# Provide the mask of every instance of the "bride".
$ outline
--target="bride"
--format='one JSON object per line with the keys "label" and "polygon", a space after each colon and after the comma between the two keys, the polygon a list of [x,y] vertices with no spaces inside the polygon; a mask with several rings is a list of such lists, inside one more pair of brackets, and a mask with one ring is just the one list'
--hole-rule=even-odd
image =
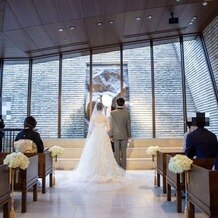
{"label": "bride", "polygon": [[70,175],[70,180],[72,181],[79,182],[98,183],[102,184],[107,183],[116,183],[124,181],[130,181],[131,177],[127,174],[125,170],[120,167],[117,163],[115,159],[112,151],[110,139],[108,134],[110,129],[109,121],[103,113],[104,111],[104,106],[101,102],[97,102],[95,105],[90,122],[87,137],[81,157],[81,158],[77,166]]}

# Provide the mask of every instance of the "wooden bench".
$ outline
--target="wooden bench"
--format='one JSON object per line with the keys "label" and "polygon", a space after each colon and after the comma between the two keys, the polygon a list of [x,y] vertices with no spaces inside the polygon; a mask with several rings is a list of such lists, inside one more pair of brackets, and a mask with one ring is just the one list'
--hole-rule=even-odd
{"label": "wooden bench", "polygon": [[1,177],[0,184],[0,206],[3,206],[3,218],[9,218],[9,207],[11,198],[10,195],[10,189],[9,180],[8,169],[7,165],[1,165],[0,168],[0,179]]}
{"label": "wooden bench", "polygon": [[47,151],[43,153],[25,153],[26,156],[30,157],[36,155],[38,155],[38,172],[39,178],[43,179],[42,180],[42,192],[43,194],[46,193],[46,176],[49,175],[49,186],[52,187],[52,183],[53,165],[53,159],[50,151]]}
{"label": "wooden bench", "polygon": [[184,173],[180,174],[171,172],[168,167],[169,159],[177,154],[173,154],[171,155],[167,154],[166,159],[166,174],[167,192],[167,201],[171,201],[171,187],[174,187],[176,191],[176,198],[177,212],[180,213],[182,212],[182,192],[185,191],[185,175]]}
{"label": "wooden bench", "polygon": [[[182,212],[182,192],[186,190],[185,185],[185,173],[180,174],[176,174],[172,172],[168,169],[168,164],[171,157],[175,156],[175,154],[171,155],[167,155],[167,173],[166,177],[167,187],[167,200],[170,201],[171,201],[171,187],[174,187],[176,191],[177,213],[178,211],[178,213]],[[214,164],[215,159],[211,158],[206,158],[204,159],[193,159],[193,164],[196,164],[204,166],[210,168],[212,168],[213,162]],[[202,187],[204,187],[203,185]]]}
{"label": "wooden bench", "polygon": [[163,192],[165,195],[166,191],[166,175],[167,167],[166,158],[167,154],[173,155],[176,154],[183,154],[183,151],[182,153],[180,148],[180,150],[178,149],[179,150],[169,151],[157,151],[157,186],[160,187],[160,176],[162,176],[162,182]]}
{"label": "wooden bench", "polygon": [[218,194],[218,171],[212,170],[211,170],[214,163],[215,159],[211,159],[204,162],[201,162],[197,161],[193,163],[190,172],[189,170],[188,190],[188,202],[189,216],[190,218],[194,218],[195,216],[195,206],[196,206],[209,217],[213,218],[218,217],[218,202],[217,198]]}
{"label": "wooden bench", "polygon": [[[38,192],[37,188],[38,178],[38,155],[33,155],[35,156],[29,157],[29,160],[30,162],[28,168],[25,170],[19,170],[18,181],[19,182],[14,184],[16,185],[14,187],[16,191],[21,191],[22,194],[21,199],[21,212],[24,213],[27,211],[27,190],[29,190],[32,186],[33,188],[33,201],[37,201],[37,196]],[[3,163],[3,161],[5,158],[7,154],[8,153],[0,153],[0,162]]]}

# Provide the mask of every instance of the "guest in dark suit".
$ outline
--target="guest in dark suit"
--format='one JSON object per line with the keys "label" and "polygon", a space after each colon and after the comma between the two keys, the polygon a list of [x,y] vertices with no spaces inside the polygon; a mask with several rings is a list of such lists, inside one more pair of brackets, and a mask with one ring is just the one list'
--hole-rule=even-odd
{"label": "guest in dark suit", "polygon": [[15,141],[17,141],[21,139],[29,139],[33,141],[36,144],[37,148],[37,152],[39,153],[43,153],[44,151],[44,146],[43,141],[42,141],[39,133],[34,130],[34,127],[35,129],[37,123],[34,117],[30,116],[29,116],[25,118],[24,123],[24,129],[20,131],[16,137]]}
{"label": "guest in dark suit", "polygon": [[198,127],[196,130],[188,134],[186,141],[186,146],[185,155],[186,155],[190,158],[215,158],[218,150],[218,144],[216,135],[210,131],[205,128],[204,129],[206,122],[205,113],[198,113],[200,112],[196,113],[196,120],[193,122],[196,122],[196,126]]}
{"label": "guest in dark suit", "polygon": [[217,153],[215,163],[215,170],[218,170],[218,151]]}

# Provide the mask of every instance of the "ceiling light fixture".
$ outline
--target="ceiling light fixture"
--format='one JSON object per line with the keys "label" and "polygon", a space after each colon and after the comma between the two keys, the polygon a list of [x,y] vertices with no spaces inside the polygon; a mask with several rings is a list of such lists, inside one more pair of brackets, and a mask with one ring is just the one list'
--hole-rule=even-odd
{"label": "ceiling light fixture", "polygon": [[108,24],[114,24],[114,22],[115,21],[112,20],[108,21]]}
{"label": "ceiling light fixture", "polygon": [[63,32],[65,30],[63,28],[59,28],[58,30],[59,32]]}
{"label": "ceiling light fixture", "polygon": [[153,17],[150,15],[149,15],[145,18],[150,19]]}
{"label": "ceiling light fixture", "polygon": [[140,21],[141,19],[141,17],[136,17],[135,19],[136,21]]}
{"label": "ceiling light fixture", "polygon": [[189,25],[191,25],[196,21],[197,17],[198,16],[194,16],[189,23]]}
{"label": "ceiling light fixture", "polygon": [[207,6],[208,2],[204,1],[206,2],[203,2],[203,6]]}
{"label": "ceiling light fixture", "polygon": [[102,26],[104,24],[102,22],[98,22],[97,24],[98,26]]}
{"label": "ceiling light fixture", "polygon": [[192,18],[191,22],[193,22],[198,18],[196,16]]}
{"label": "ceiling light fixture", "polygon": [[71,30],[74,30],[75,28],[76,27],[72,26],[68,28]]}

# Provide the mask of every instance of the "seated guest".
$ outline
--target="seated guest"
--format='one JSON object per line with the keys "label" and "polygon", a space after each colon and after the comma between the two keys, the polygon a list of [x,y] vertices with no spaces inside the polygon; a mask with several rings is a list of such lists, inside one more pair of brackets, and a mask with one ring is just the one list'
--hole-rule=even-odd
{"label": "seated guest", "polygon": [[186,148],[186,143],[187,135],[193,131],[196,130],[197,127],[193,125],[192,121],[187,121],[186,124],[188,128],[186,133],[184,134],[183,139],[183,144],[182,146],[183,148],[184,153]]}
{"label": "seated guest", "polygon": [[218,171],[218,151],[217,153],[215,163],[215,167],[214,165],[216,171],[217,169]]}
{"label": "seated guest", "polygon": [[34,117],[30,116],[29,116],[25,118],[24,123],[24,129],[20,131],[16,137],[15,142],[21,140],[26,141],[22,139],[25,139],[32,140],[36,146],[36,152],[39,153],[43,153],[44,151],[44,146],[39,133],[34,130],[34,127],[35,129],[37,123]]}
{"label": "seated guest", "polygon": [[205,128],[206,122],[205,113],[198,113],[200,112],[196,113],[196,118],[194,122],[196,123],[197,129],[187,135],[185,155],[186,155],[190,158],[215,158],[218,150],[218,144],[216,135],[210,131]]}

